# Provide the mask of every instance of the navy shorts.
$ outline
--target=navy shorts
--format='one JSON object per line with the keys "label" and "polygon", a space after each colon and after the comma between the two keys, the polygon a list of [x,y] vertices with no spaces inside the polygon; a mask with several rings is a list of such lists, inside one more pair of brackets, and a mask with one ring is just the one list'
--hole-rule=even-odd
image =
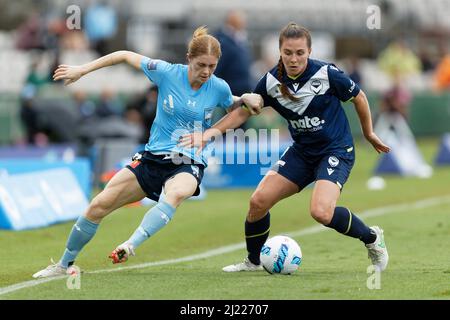
{"label": "navy shorts", "polygon": [[135,160],[136,154],[133,158],[134,161],[126,167],[134,173],[142,189],[146,193],[147,197],[155,201],[158,201],[163,187],[166,182],[177,174],[183,172],[189,173],[195,177],[198,183],[194,196],[199,195],[200,191],[199,186],[203,177],[204,171],[204,165],[202,164],[196,163],[192,160],[183,156],[177,159],[183,161],[174,161],[170,155],[155,155],[147,151],[140,153],[142,156]]}
{"label": "navy shorts", "polygon": [[313,182],[319,180],[328,180],[337,184],[341,190],[349,176],[355,160],[355,155],[353,147],[328,153],[317,157],[309,158],[302,154],[292,146],[285,151],[280,159],[271,169],[298,185],[301,190]]}

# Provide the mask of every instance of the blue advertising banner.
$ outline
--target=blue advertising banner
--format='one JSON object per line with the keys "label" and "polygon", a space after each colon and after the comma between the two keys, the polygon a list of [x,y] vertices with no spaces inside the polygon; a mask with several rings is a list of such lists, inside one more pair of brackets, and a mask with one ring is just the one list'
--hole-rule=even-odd
{"label": "blue advertising banner", "polygon": [[88,205],[88,201],[76,178],[70,169],[66,168],[61,168],[57,169],[45,170],[36,172],[12,175],[2,174],[0,177],[0,228],[14,230],[22,230],[47,226],[52,224],[75,219],[84,212]]}
{"label": "blue advertising banner", "polygon": [[49,160],[34,158],[26,159],[28,158],[9,158],[0,160],[0,174],[5,173],[9,175],[13,175],[21,173],[28,173],[60,168],[66,168],[70,169],[78,182],[86,197],[90,198],[91,194],[92,185],[91,178],[91,166],[89,160],[85,158],[76,158],[70,161],[56,160]]}

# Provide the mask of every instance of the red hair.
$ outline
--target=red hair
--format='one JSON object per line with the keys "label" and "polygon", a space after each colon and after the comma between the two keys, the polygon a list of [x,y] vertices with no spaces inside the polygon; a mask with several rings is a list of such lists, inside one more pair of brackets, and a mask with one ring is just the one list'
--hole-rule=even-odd
{"label": "red hair", "polygon": [[219,41],[213,36],[208,34],[208,30],[205,26],[201,26],[194,31],[193,36],[188,46],[188,57],[193,58],[203,55],[214,55],[219,59],[221,55],[221,49]]}

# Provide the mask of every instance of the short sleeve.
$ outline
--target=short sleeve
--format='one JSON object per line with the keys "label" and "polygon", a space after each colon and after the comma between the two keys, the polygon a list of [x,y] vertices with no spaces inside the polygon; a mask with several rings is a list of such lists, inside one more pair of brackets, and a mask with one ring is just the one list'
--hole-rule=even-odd
{"label": "short sleeve", "polygon": [[218,93],[219,100],[217,106],[222,108],[224,109],[228,109],[233,103],[233,98],[231,90],[229,86],[224,80],[220,79],[219,84],[218,91],[219,89],[219,95]]}
{"label": "short sleeve", "polygon": [[165,61],[156,59],[152,59],[147,57],[144,57],[141,61],[141,68],[146,76],[154,83],[159,87],[160,83],[164,77],[165,73],[170,69],[171,65],[171,64]]}
{"label": "short sleeve", "polygon": [[267,79],[267,74],[266,74],[259,80],[253,92],[262,96],[264,102],[264,106],[268,106],[270,105],[269,98],[270,98],[267,93],[266,83]]}
{"label": "short sleeve", "polygon": [[334,89],[335,94],[341,101],[345,102],[357,96],[360,91],[359,87],[350,77],[333,65],[329,65],[328,71],[328,75],[330,83],[331,88]]}

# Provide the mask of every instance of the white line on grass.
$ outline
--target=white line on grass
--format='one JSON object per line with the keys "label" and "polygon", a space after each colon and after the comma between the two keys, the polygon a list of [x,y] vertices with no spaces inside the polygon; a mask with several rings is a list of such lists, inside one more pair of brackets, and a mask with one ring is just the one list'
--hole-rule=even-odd
{"label": "white line on grass", "polygon": [[[165,265],[198,260],[236,251],[245,248],[245,242],[235,244],[221,247],[201,253],[180,258],[159,261],[109,269],[98,270],[84,273],[87,274],[106,273],[126,270],[139,269],[155,266]],[[442,197],[435,197],[421,200],[411,203],[407,203],[380,207],[367,210],[358,215],[362,218],[367,218],[409,210],[415,210],[434,206],[445,203],[450,203],[450,196],[446,196]],[[6,294],[25,288],[31,287],[55,280],[64,278],[67,276],[58,276],[58,277],[33,280],[19,283],[6,287],[0,288],[0,296]],[[320,225],[315,226],[292,232],[286,233],[284,234],[295,237],[318,233],[330,229]]]}

